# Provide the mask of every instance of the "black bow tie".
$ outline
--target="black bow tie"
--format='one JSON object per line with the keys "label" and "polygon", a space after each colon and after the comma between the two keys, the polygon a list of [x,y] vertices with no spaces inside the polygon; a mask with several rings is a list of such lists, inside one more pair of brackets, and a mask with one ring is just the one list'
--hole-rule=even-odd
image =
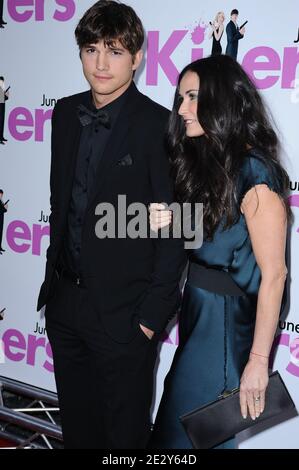
{"label": "black bow tie", "polygon": [[78,116],[82,126],[85,126],[90,124],[93,122],[95,122],[102,125],[108,129],[111,129],[111,125],[110,118],[107,112],[99,110],[95,112],[92,111],[85,107],[84,105],[80,104],[77,109],[78,109]]}

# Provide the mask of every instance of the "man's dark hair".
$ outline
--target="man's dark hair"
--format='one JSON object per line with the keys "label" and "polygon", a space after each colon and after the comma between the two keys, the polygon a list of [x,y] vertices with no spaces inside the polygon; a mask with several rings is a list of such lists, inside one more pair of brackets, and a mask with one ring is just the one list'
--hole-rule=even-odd
{"label": "man's dark hair", "polygon": [[2,76],[0,76],[0,80],[3,80],[4,82],[4,77]]}
{"label": "man's dark hair", "polygon": [[231,12],[231,16],[235,14],[238,15],[239,15],[239,11],[237,9],[233,9]]}
{"label": "man's dark hair", "polygon": [[100,0],[95,3],[84,15],[79,22],[75,31],[77,43],[81,52],[82,48],[87,45],[96,43],[102,39],[107,47],[113,47],[117,39],[122,45],[133,56],[141,49],[144,39],[144,31],[142,23],[140,19],[135,12],[130,6],[111,0]]}
{"label": "man's dark hair", "polygon": [[4,193],[2,189],[0,189],[0,194],[3,194]]}

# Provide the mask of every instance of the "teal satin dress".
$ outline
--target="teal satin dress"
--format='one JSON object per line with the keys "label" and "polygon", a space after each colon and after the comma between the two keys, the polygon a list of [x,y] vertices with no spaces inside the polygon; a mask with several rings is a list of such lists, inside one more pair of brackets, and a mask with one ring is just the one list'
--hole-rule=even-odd
{"label": "teal satin dress", "polygon": [[[241,213],[238,222],[229,229],[223,231],[223,223],[219,226],[212,241],[205,241],[201,247],[190,254],[193,260],[202,265],[213,267],[228,272],[234,281],[245,294],[241,296],[221,295],[195,286],[187,280],[185,285],[179,323],[179,344],[170,370],[164,382],[164,391],[158,411],[150,444],[150,448],[165,449],[192,449],[192,445],[179,420],[180,416],[217,399],[224,389],[231,390],[239,386],[240,378],[248,359],[253,339],[258,291],[261,277],[259,268],[256,262],[244,216]],[[269,169],[263,162],[258,153],[251,151],[246,158],[239,177],[238,191],[240,204],[247,191],[257,184],[266,184],[272,191],[279,191],[280,185],[274,167]],[[230,448],[234,447],[234,440],[230,440],[218,447]]]}

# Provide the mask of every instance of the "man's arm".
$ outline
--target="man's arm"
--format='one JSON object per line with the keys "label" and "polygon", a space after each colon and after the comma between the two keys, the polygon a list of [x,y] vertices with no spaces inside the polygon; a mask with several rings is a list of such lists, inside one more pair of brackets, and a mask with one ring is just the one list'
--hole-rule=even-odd
{"label": "man's arm", "polygon": [[244,37],[232,23],[228,23],[227,28],[226,26],[227,38],[228,43],[231,43],[237,40],[239,40],[243,38]]}
{"label": "man's arm", "polygon": [[0,214],[7,212],[7,210],[4,204],[1,202],[0,205]]}
{"label": "man's arm", "polygon": [[56,188],[57,170],[58,150],[59,140],[58,129],[61,124],[60,120],[62,116],[61,111],[61,104],[62,100],[58,100],[53,110],[51,122],[51,155],[50,178],[50,215],[49,219],[50,225],[50,242],[46,254],[47,261],[45,275],[45,279],[41,287],[37,304],[37,311],[39,311],[45,303],[44,292],[47,275],[47,270],[53,266],[51,254],[55,244],[56,229],[59,207],[56,197],[57,193]]}
{"label": "man's arm", "polygon": [[[155,332],[162,332],[166,326],[169,320],[175,313],[180,301],[180,293],[179,282],[187,261],[187,255],[184,249],[184,243],[183,239],[170,238],[166,239],[159,238],[153,240],[155,247],[155,254],[154,267],[151,278],[151,284],[143,301],[139,307],[139,315],[140,323]],[[165,202],[170,205],[173,201],[173,184],[169,172],[169,162],[164,147],[163,124],[160,129],[152,138],[151,153],[149,157],[150,161],[150,174],[152,187],[154,198],[154,202]]]}
{"label": "man's arm", "polygon": [[58,134],[59,124],[61,114],[62,100],[58,100],[53,110],[51,122],[52,129],[51,134],[51,155],[50,178],[50,214],[49,218],[50,228],[50,243],[46,255],[48,261],[51,251],[53,247],[56,233],[55,227],[58,216],[59,210],[59,206],[56,197],[57,192],[55,187],[56,185],[57,171],[57,157],[59,142]]}
{"label": "man's arm", "polygon": [[233,40],[234,30],[233,32],[232,24],[230,23],[228,23],[226,27],[227,41],[227,43],[231,43]]}

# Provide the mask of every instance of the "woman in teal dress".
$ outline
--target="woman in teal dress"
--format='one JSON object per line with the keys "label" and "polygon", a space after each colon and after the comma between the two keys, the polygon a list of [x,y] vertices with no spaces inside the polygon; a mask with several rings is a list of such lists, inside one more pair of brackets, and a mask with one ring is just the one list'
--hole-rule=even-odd
{"label": "woman in teal dress", "polygon": [[[189,250],[189,269],[184,290],[179,322],[179,344],[170,370],[165,380],[164,391],[158,411],[150,444],[150,448],[177,449],[192,449],[192,445],[179,420],[180,416],[216,399],[225,391],[240,387],[240,413],[246,418],[248,413],[252,419],[258,419],[265,406],[265,392],[268,382],[268,360],[279,316],[287,271],[285,264],[285,249],[287,222],[290,215],[286,201],[288,186],[288,178],[278,159],[278,140],[271,124],[259,93],[239,64],[225,55],[198,60],[186,67],[180,75],[168,131],[168,142],[177,200],[182,203],[202,202],[204,239],[201,248]],[[163,204],[153,203],[150,210],[151,228],[157,230],[168,225],[171,219],[171,211],[165,211]],[[217,447],[228,448],[235,447],[232,439]]]}

